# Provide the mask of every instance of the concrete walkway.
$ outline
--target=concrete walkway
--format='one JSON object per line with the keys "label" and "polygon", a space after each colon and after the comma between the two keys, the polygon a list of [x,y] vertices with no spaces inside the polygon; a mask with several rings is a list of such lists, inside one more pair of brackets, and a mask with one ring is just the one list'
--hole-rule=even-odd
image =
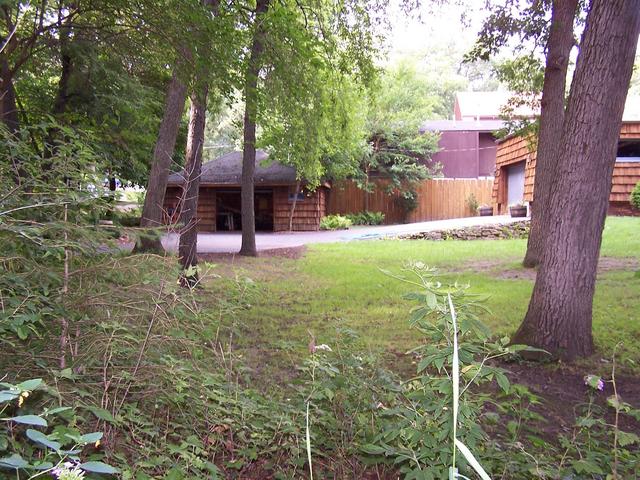
{"label": "concrete walkway", "polygon": [[[292,248],[315,243],[330,243],[377,239],[396,236],[402,234],[494,224],[506,224],[525,219],[506,216],[493,216],[489,217],[473,217],[443,220],[396,225],[352,227],[350,230],[302,232],[256,233],[257,250],[261,251],[282,248]],[[198,253],[231,253],[239,251],[241,244],[241,232],[198,233]],[[178,241],[178,234],[170,234],[163,239],[163,246],[170,251],[177,251]]]}

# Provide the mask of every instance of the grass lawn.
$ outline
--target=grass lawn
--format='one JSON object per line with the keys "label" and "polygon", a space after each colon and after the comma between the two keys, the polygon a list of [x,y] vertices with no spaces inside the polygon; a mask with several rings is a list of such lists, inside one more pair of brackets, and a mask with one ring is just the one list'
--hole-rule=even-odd
{"label": "grass lawn", "polygon": [[[449,241],[389,240],[312,245],[300,259],[286,259],[275,257],[235,260],[233,265],[220,265],[219,269],[226,275],[245,275],[257,281],[258,292],[251,308],[243,314],[242,322],[248,333],[238,346],[261,363],[261,368],[280,369],[285,358],[295,363],[305,350],[312,332],[320,343],[330,343],[337,327],[354,329],[371,349],[402,353],[420,342],[417,333],[408,328],[407,317],[412,305],[401,297],[411,288],[380,270],[399,272],[405,262],[415,260],[440,268],[445,281],[469,283],[473,292],[486,296],[490,312],[484,319],[496,334],[511,334],[518,325],[526,311],[533,284],[533,273],[522,268],[519,263],[526,248],[525,240]],[[609,357],[618,342],[625,342],[619,350],[627,369],[640,369],[640,273],[640,218],[610,217],[607,222],[602,246],[603,268],[599,274],[594,309],[594,333],[598,354],[587,362],[596,369],[601,357]]]}

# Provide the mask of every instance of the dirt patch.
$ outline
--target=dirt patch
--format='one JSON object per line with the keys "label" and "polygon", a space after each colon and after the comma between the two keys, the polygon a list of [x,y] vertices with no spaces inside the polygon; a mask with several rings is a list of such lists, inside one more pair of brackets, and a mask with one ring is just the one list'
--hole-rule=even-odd
{"label": "dirt patch", "polygon": [[513,264],[518,259],[514,258],[509,261],[505,261],[509,259],[495,260],[473,260],[465,262],[463,268],[457,268],[449,269],[446,267],[441,268],[441,273],[465,273],[474,272],[478,273],[495,272],[502,270]]}
{"label": "dirt patch", "polygon": [[537,273],[535,269],[526,269],[510,269],[498,272],[495,276],[500,279],[515,280],[527,280],[534,281]]}
{"label": "dirt patch", "polygon": [[[306,246],[299,246],[297,247],[282,248],[262,250],[258,251],[258,258],[267,258],[274,257],[296,259],[303,257],[306,252]],[[235,253],[203,253],[198,255],[198,258],[202,261],[214,262],[218,263],[223,262],[240,264],[245,263],[256,257],[246,257],[234,252]]]}
{"label": "dirt patch", "polygon": [[620,258],[616,257],[603,257],[599,259],[598,269],[598,273],[615,270],[636,270],[640,268],[640,260],[636,258],[628,257],[624,257]]}
{"label": "dirt patch", "polygon": [[[593,393],[594,403],[604,415],[605,420],[611,425],[615,420],[615,410],[607,405],[607,399],[615,394],[609,377],[603,376],[605,383],[604,389],[601,393],[593,390],[584,383],[584,377],[597,371],[565,364],[551,364],[504,362],[499,362],[495,365],[504,369],[511,383],[523,385],[542,400],[540,405],[530,405],[528,408],[546,420],[528,426],[549,443],[557,444],[559,435],[571,435],[577,417],[584,413],[583,409],[589,401],[589,394]],[[634,408],[640,407],[640,377],[617,374],[616,379],[616,387],[619,397]],[[416,358],[398,351],[391,351],[385,366],[392,369],[403,378],[412,378],[416,373]],[[619,419],[619,428],[624,431],[640,434],[640,421],[626,415],[621,415]],[[497,394],[499,388],[495,383],[481,389]],[[491,427],[485,425],[488,431],[491,435]],[[487,409],[493,411],[492,406],[488,404]]]}
{"label": "dirt patch", "polygon": [[[614,257],[602,257],[598,263],[598,275],[615,270],[636,270],[640,268],[640,262],[637,258],[625,257],[620,258]],[[496,277],[508,280],[536,280],[536,270],[531,268],[522,268],[520,269],[512,269],[496,272]],[[484,271],[497,270],[500,264],[494,263],[493,267],[487,266]],[[475,264],[472,269],[476,270]]]}
{"label": "dirt patch", "polygon": [[227,278],[246,277],[259,282],[279,280],[286,280],[296,273],[295,261],[304,256],[307,247],[301,246],[300,247],[265,250],[259,252],[258,257],[248,257],[239,255],[235,253],[207,253],[198,255],[199,261],[211,263],[215,265],[211,273]]}
{"label": "dirt patch", "polygon": [[[552,441],[556,441],[559,434],[566,433],[572,429],[576,419],[580,414],[578,406],[583,406],[588,402],[591,389],[584,384],[584,376],[591,372],[577,372],[575,367],[565,366],[548,366],[533,364],[521,364],[511,363],[499,365],[507,370],[511,382],[525,385],[534,393],[543,399],[543,404],[530,407],[547,420],[536,428],[540,429],[541,435]],[[616,375],[616,386],[618,395],[625,402],[637,408],[640,404],[640,379],[636,377]],[[614,395],[613,387],[608,378],[603,378],[605,385],[603,392],[594,392],[594,403],[604,411],[606,420],[611,424],[614,420],[614,409],[607,406],[607,398]],[[623,414],[620,418],[620,428],[625,431],[629,431],[640,434],[640,422]]]}

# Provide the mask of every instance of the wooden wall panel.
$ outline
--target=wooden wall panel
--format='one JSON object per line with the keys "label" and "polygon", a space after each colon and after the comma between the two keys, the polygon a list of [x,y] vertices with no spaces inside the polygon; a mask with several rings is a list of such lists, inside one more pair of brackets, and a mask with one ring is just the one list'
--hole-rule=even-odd
{"label": "wooden wall panel", "polygon": [[[325,187],[319,187],[317,190],[306,195],[304,200],[297,201],[294,213],[292,226],[294,231],[315,231],[319,229],[320,220],[324,214],[325,206]],[[288,231],[289,227],[289,218],[291,206],[289,199],[290,187],[274,187],[274,231]],[[290,191],[293,192],[293,186]]]}
{"label": "wooden wall panel", "polygon": [[496,168],[492,191],[492,203],[494,208],[494,212],[498,214],[506,214],[508,209],[507,200],[506,181],[506,168],[511,165],[525,161],[525,175],[524,200],[528,202],[533,201],[533,191],[536,157],[536,152],[535,137],[530,136],[528,137],[512,137],[499,144],[496,156]]}
{"label": "wooden wall panel", "polygon": [[198,228],[198,232],[216,232],[216,197],[214,188],[206,187],[201,187],[198,200],[197,214]]}
{"label": "wooden wall panel", "polygon": [[[212,232],[216,231],[216,204],[215,189],[208,187],[201,187],[198,202],[197,214],[198,228],[199,232]],[[165,224],[175,224],[179,222],[181,211],[181,201],[183,192],[181,187],[174,187],[172,186],[167,188],[164,201],[165,218],[164,220]]]}
{"label": "wooden wall panel", "polygon": [[381,179],[375,180],[376,187],[372,193],[368,194],[359,189],[354,182],[348,181],[335,184],[328,194],[327,214],[345,214],[363,212],[365,208],[365,196],[368,196],[368,210],[373,212],[377,211],[385,213],[385,224],[408,222],[415,222],[474,216],[477,212],[472,212],[467,203],[472,193],[480,204],[490,204],[493,179],[445,179],[426,180],[417,188],[418,198],[418,207],[406,216],[396,197],[387,195],[384,190],[388,182]]}
{"label": "wooden wall panel", "polygon": [[[505,214],[507,210],[504,185],[506,180],[504,176],[505,167],[521,161],[526,161],[525,180],[525,201],[532,202],[534,198],[534,185],[536,158],[535,138],[529,137],[512,137],[499,144],[496,157],[496,171],[492,194],[492,201],[495,212]],[[628,202],[630,193],[636,183],[640,182],[640,164],[631,162],[617,162],[614,168],[610,198],[610,202]],[[620,138],[633,139],[640,139],[640,122],[626,122],[621,127]]]}
{"label": "wooden wall panel", "polygon": [[629,139],[640,139],[640,122],[628,122],[622,124],[620,138]]}
{"label": "wooden wall panel", "polygon": [[612,187],[610,197],[610,202],[629,202],[629,196],[636,184],[640,182],[640,163],[634,162],[617,162],[614,169],[612,181]]}

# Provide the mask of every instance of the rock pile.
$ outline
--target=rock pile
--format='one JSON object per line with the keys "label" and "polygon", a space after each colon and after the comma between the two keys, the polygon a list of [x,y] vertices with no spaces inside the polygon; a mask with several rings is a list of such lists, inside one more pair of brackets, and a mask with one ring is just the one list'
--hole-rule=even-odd
{"label": "rock pile", "polygon": [[497,224],[467,227],[458,229],[440,230],[400,235],[396,238],[402,239],[415,240],[471,240],[494,239],[518,239],[527,238],[530,226],[530,221],[526,220],[503,225]]}

